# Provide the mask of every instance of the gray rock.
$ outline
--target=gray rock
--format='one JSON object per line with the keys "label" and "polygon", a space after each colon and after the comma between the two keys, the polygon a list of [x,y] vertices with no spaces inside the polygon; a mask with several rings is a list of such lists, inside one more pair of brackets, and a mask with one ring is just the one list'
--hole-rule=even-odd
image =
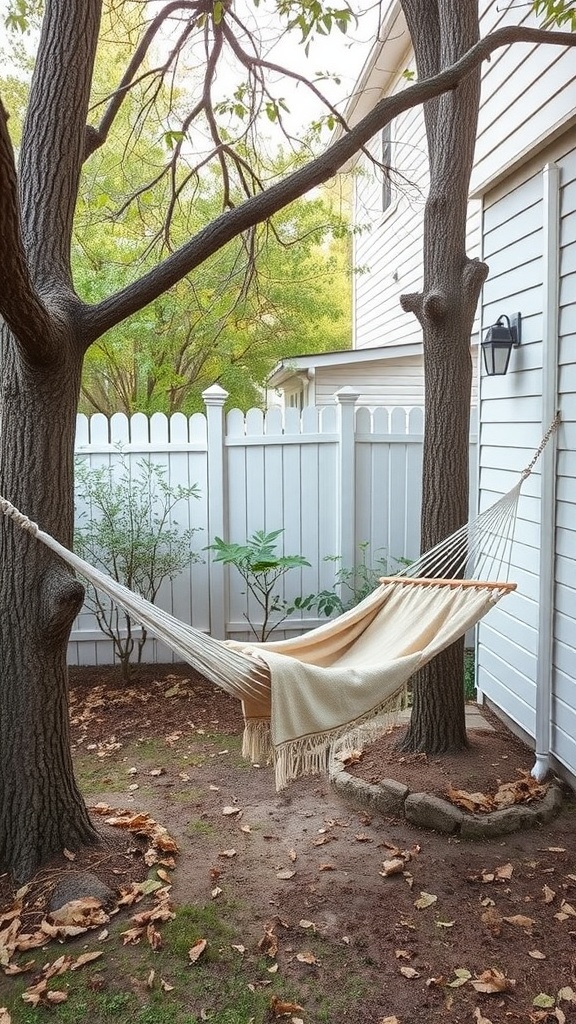
{"label": "gray rock", "polygon": [[513,833],[533,826],[537,821],[534,813],[529,806],[519,804],[511,807],[486,814],[474,816],[466,815],[462,825],[461,832],[462,838],[476,839],[481,838],[490,838]]}
{"label": "gray rock", "polygon": [[373,800],[373,805],[376,810],[383,815],[404,816],[404,805],[409,793],[408,787],[391,779],[383,779],[378,786],[373,787],[377,790]]}
{"label": "gray rock", "polygon": [[412,793],[407,796],[404,805],[405,817],[413,824],[443,833],[452,834],[460,831],[465,816],[461,810],[449,803],[433,795],[426,793]]}
{"label": "gray rock", "polygon": [[115,892],[91,873],[86,871],[71,871],[66,872],[58,881],[51,897],[48,909],[52,913],[71,901],[88,897],[92,897],[99,900],[105,908],[112,906],[116,901]]}
{"label": "gray rock", "polygon": [[552,783],[542,800],[533,806],[533,812],[538,823],[544,823],[552,819],[560,811],[563,801],[562,789],[559,785]]}

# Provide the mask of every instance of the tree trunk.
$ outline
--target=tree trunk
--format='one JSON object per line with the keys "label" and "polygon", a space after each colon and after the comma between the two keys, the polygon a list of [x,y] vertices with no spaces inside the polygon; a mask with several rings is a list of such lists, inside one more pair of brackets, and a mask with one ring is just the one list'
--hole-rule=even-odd
{"label": "tree trunk", "polygon": [[[403,308],[413,312],[422,324],[425,380],[425,418],[421,544],[424,552],[464,525],[468,517],[469,426],[472,376],[470,342],[477,302],[488,268],[478,261],[468,259],[465,248],[468,195],[473,158],[480,93],[480,69],[471,73],[455,90],[425,104],[424,111],[430,161],[430,187],[424,213],[424,292],[401,297]],[[466,746],[463,664],[464,641],[460,640],[415,676],[413,713],[402,749],[435,753]],[[419,77],[429,76],[457,59],[478,40],[478,0],[402,0],[416,55]]]}
{"label": "tree trunk", "polygon": [[[14,524],[0,516],[0,563],[11,568],[0,577],[0,672],[0,871],[10,870],[18,882],[28,879],[40,865],[65,848],[73,850],[98,838],[74,780],[70,748],[67,690],[67,644],[71,625],[83,601],[83,587],[57,557]],[[73,529],[73,446],[81,361],[72,348],[53,367],[31,368],[20,356],[6,328],[1,336],[3,373],[1,382],[2,444],[0,451],[0,477],[4,496],[64,544],[71,546]]]}

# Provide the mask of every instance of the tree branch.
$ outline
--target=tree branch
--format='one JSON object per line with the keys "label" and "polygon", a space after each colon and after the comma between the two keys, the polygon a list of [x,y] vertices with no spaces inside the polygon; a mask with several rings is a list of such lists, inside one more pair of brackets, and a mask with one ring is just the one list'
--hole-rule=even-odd
{"label": "tree branch", "polygon": [[[105,142],[112,125],[130,88],[134,83],[135,76],[141,66],[156,35],[164,23],[175,11],[188,10],[197,14],[201,12],[203,6],[196,0],[175,0],[164,7],[149,24],[128,65],[117,88],[111,96],[110,101],[98,127],[89,125],[86,130],[84,150],[84,161]],[[193,27],[189,25],[183,35],[187,38]]]}
{"label": "tree branch", "polygon": [[289,175],[282,181],[216,218],[189,241],[137,281],[92,307],[84,306],[82,340],[86,347],[103,333],[152,301],[198,266],[233,238],[273,215],[289,203],[327,180],[383,127],[402,112],[456,87],[485,59],[498,48],[517,42],[548,43],[564,46],[576,46],[576,35],[566,32],[548,32],[544,30],[510,26],[495,31],[477,43],[454,65],[430,79],[415,83],[399,93],[380,100],[369,113],[343,137],[339,139],[314,161]]}
{"label": "tree branch", "polygon": [[35,291],[31,281],[23,244],[19,212],[17,178],[13,150],[7,126],[7,114],[0,100],[0,313],[20,344],[30,361],[41,362],[49,360],[51,352],[52,325],[48,313]]}

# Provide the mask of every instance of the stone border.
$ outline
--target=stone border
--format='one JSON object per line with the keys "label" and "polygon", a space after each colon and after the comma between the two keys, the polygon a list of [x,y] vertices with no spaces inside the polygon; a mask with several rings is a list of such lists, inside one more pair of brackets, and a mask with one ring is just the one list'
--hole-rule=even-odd
{"label": "stone border", "polygon": [[420,827],[468,839],[489,838],[507,834],[548,822],[559,812],[562,804],[562,790],[556,782],[552,782],[542,800],[529,804],[519,804],[482,815],[474,815],[466,812],[449,802],[426,792],[411,793],[407,787],[391,779],[384,779],[377,785],[368,783],[351,775],[340,764],[334,763],[330,767],[330,782],[340,795],[383,815],[402,818]]}

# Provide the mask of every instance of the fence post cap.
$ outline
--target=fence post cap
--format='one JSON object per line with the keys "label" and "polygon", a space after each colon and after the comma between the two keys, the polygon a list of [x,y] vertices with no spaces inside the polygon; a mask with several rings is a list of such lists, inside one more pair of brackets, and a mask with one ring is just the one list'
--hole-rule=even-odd
{"label": "fence post cap", "polygon": [[352,404],[356,402],[360,396],[360,392],[355,389],[351,386],[344,386],[336,392],[335,397],[336,402],[340,404],[346,403],[350,403]]}
{"label": "fence post cap", "polygon": [[217,383],[202,391],[202,397],[205,405],[223,406],[229,393]]}

